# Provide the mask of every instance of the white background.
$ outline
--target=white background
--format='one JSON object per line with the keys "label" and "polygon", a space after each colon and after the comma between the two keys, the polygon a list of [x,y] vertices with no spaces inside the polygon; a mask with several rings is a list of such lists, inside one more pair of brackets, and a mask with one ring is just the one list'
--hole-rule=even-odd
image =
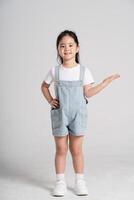
{"label": "white background", "polygon": [[[50,111],[50,106],[44,98],[40,88],[43,80],[46,74],[51,67],[57,64],[56,57],[56,38],[61,31],[68,29],[76,32],[80,43],[80,55],[81,63],[90,69],[95,80],[95,86],[108,76],[115,73],[119,73],[121,77],[113,82],[106,88],[98,94],[89,99],[88,110],[88,131],[84,140],[85,170],[86,175],[89,180],[90,190],[92,199],[125,199],[133,195],[130,189],[134,180],[133,162],[134,152],[134,121],[133,103],[134,99],[133,90],[134,80],[133,76],[134,72],[134,61],[133,57],[134,47],[134,0],[91,0],[75,1],[29,0],[0,0],[0,20],[1,24],[0,39],[0,100],[1,104],[0,119],[0,169],[2,180],[2,191],[9,189],[9,197],[6,192],[1,192],[2,200],[12,199],[34,199],[31,192],[25,188],[21,191],[16,181],[14,183],[18,190],[14,189],[4,180],[7,175],[14,177],[18,176],[30,180],[31,184],[39,186],[39,182],[44,183],[44,187],[50,183],[50,187],[46,193],[48,192],[55,177],[54,164],[54,160],[55,146],[51,130]],[[66,175],[74,175],[70,154],[68,154],[66,171]],[[44,194],[42,190],[38,198],[39,200]],[[53,87],[50,87],[51,91],[53,95]],[[120,190],[124,192],[121,196]]]}

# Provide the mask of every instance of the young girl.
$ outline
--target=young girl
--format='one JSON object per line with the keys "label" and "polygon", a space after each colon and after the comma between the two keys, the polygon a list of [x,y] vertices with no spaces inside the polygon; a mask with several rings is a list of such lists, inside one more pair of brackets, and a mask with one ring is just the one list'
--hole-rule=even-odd
{"label": "young girl", "polygon": [[[105,79],[100,83],[93,87],[94,80],[90,71],[87,67],[82,66],[79,61],[79,52],[80,48],[77,36],[73,31],[65,30],[59,34],[56,45],[57,47],[57,54],[60,64],[51,68],[48,72],[44,81],[41,86],[41,90],[44,96],[48,102],[51,106],[51,113],[52,135],[53,133],[56,148],[55,159],[56,183],[53,192],[53,196],[63,196],[67,189],[66,183],[64,175],[65,171],[66,158],[68,147],[71,153],[74,171],[75,171],[75,187],[74,187],[76,195],[88,195],[88,190],[86,185],[86,181],[84,175],[84,161],[82,149],[82,145],[84,136],[87,130],[87,119],[88,115],[87,110],[87,98],[91,97],[99,92],[107,86],[114,80],[120,77],[118,74],[112,75]],[[50,93],[49,88],[50,84],[54,81],[54,85],[56,98],[53,98]],[[69,145],[67,144],[69,139]]]}

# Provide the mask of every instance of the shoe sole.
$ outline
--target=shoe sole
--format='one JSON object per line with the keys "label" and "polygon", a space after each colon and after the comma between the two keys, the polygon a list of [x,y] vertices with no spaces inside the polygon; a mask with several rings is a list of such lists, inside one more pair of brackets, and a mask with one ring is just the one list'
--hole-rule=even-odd
{"label": "shoe sole", "polygon": [[55,197],[63,197],[65,195],[52,195]]}
{"label": "shoe sole", "polygon": [[59,194],[54,194],[51,196],[58,197],[63,197],[66,193],[68,191],[65,191],[65,193],[60,195],[61,194],[57,195]]}

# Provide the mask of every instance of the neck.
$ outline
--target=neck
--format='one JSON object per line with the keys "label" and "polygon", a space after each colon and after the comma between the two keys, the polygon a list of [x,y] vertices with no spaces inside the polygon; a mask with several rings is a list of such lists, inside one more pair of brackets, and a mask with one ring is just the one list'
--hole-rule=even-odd
{"label": "neck", "polygon": [[63,63],[62,64],[66,67],[73,67],[77,65],[78,63],[75,62],[77,61],[63,61]]}

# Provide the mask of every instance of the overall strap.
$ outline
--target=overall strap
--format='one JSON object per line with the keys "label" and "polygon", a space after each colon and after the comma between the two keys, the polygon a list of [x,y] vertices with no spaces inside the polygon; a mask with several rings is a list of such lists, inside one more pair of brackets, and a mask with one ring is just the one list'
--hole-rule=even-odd
{"label": "overall strap", "polygon": [[[85,67],[80,65],[80,73],[79,80],[82,81],[83,81],[84,77],[85,69]],[[56,66],[55,69],[55,80],[58,81],[59,81],[59,70],[60,66]]]}
{"label": "overall strap", "polygon": [[[80,65],[80,80],[82,83],[83,86],[84,75],[85,73],[85,67]],[[84,96],[86,103],[87,105],[88,103],[88,99]]]}

